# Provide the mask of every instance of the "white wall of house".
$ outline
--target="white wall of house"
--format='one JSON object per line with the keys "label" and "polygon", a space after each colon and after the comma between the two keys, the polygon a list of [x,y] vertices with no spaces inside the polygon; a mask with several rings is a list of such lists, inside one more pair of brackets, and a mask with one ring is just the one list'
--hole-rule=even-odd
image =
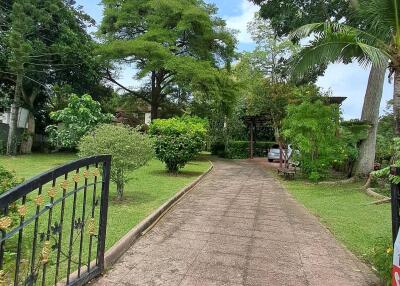
{"label": "white wall of house", "polygon": [[151,121],[151,113],[145,113],[145,123],[146,125],[150,125]]}
{"label": "white wall of house", "polygon": [[[29,112],[27,109],[23,108],[19,108],[18,119],[17,127],[20,128],[27,128],[27,124]],[[10,112],[3,112],[5,113],[0,113],[0,122],[9,125],[10,123]]]}

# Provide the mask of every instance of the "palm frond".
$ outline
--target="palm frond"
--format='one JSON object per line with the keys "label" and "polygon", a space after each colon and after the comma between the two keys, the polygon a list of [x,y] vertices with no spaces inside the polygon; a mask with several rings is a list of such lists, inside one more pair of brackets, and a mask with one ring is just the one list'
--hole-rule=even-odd
{"label": "palm frond", "polygon": [[300,52],[294,56],[291,62],[294,75],[303,75],[309,70],[320,64],[327,64],[335,62],[349,62],[355,58],[363,67],[372,63],[377,66],[386,68],[391,57],[390,50],[390,46],[385,41],[371,33],[348,25],[338,23],[326,22],[306,25],[292,33],[292,37],[305,37],[313,35],[313,41]]}
{"label": "palm frond", "polygon": [[368,64],[368,62],[371,62],[378,67],[386,68],[388,66],[388,62],[391,57],[390,55],[383,50],[379,49],[379,48],[362,43],[358,43],[358,45],[363,52],[362,54],[361,54],[357,57],[359,62],[363,65]]}
{"label": "palm frond", "polygon": [[341,33],[331,33],[319,35],[319,37],[310,45],[306,47],[296,55],[295,55],[291,61],[292,73],[295,76],[303,76],[307,71],[320,64],[327,64],[337,62],[348,62],[355,58],[361,64],[365,66],[372,63],[381,67],[387,67],[390,56],[388,53],[381,49],[363,42],[355,35],[351,33]]}
{"label": "palm frond", "polygon": [[309,24],[302,26],[294,31],[290,33],[290,38],[293,39],[300,39],[305,38],[309,36],[313,33],[320,32],[322,32],[325,25],[324,21],[320,23],[315,23]]}
{"label": "palm frond", "polygon": [[353,15],[362,28],[364,30],[368,30],[377,37],[386,42],[391,41],[396,29],[396,17],[400,13],[395,8],[397,0],[358,0],[358,4]]}

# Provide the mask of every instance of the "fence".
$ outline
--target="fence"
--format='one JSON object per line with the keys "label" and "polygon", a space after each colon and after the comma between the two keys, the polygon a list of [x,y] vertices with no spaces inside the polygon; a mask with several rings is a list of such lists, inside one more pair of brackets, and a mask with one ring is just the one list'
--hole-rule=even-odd
{"label": "fence", "polygon": [[103,155],[78,160],[40,175],[22,184],[0,196],[0,229],[1,233],[0,244],[0,285],[82,285],[98,275],[104,270],[104,258],[106,231],[111,156]]}

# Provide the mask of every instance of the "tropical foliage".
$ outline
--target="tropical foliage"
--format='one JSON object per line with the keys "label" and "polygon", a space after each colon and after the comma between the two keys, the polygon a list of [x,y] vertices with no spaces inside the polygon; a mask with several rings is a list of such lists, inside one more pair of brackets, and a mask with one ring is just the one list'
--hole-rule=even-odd
{"label": "tropical foliage", "polygon": [[288,116],[283,120],[283,129],[282,133],[285,139],[293,144],[293,148],[299,151],[295,160],[299,160],[303,172],[307,175],[310,180],[317,181],[325,177],[334,162],[342,159],[345,151],[338,143],[337,133],[339,128],[338,107],[333,105],[328,105],[320,100],[313,102],[309,101],[305,101],[298,105],[288,105]]}
{"label": "tropical foliage", "polygon": [[49,139],[53,146],[71,149],[75,148],[78,144],[81,138],[90,131],[93,131],[96,126],[102,123],[109,123],[113,117],[109,114],[103,113],[99,102],[93,100],[90,95],[84,95],[80,97],[72,93],[69,98],[69,103],[67,107],[61,110],[50,113],[50,117],[57,124],[46,127],[49,135]]}
{"label": "tropical foliage", "polygon": [[338,23],[327,22],[308,24],[298,29],[292,33],[292,38],[304,38],[314,34],[315,38],[308,47],[302,50],[295,59],[293,63],[295,73],[302,74],[313,66],[322,62],[327,63],[339,61],[348,61],[355,58],[360,64],[365,65],[373,64],[375,66],[385,68],[389,67],[391,73],[394,77],[394,86],[393,101],[395,118],[396,134],[400,134],[400,63],[398,59],[400,55],[400,23],[399,16],[400,8],[397,0],[387,0],[383,1],[377,0],[367,1],[362,0],[356,1],[355,16],[363,23],[362,28]]}

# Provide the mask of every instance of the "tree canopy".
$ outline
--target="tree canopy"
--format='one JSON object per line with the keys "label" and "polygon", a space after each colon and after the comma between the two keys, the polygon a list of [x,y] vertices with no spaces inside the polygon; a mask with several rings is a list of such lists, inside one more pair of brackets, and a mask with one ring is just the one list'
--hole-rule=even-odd
{"label": "tree canopy", "polygon": [[113,62],[131,64],[136,68],[135,77],[143,80],[144,84],[139,90],[133,90],[119,83],[110,70],[107,78],[126,92],[140,98],[152,106],[152,118],[157,118],[159,114],[159,108],[171,101],[170,97],[173,87],[181,87],[190,86],[192,90],[200,90],[208,93],[212,93],[219,89],[219,84],[225,76],[217,70],[223,68],[229,69],[233,58],[236,41],[231,32],[227,29],[224,21],[216,16],[216,7],[199,0],[142,0],[138,1],[102,0],[105,7],[104,18],[99,31],[104,40],[104,45],[99,49],[104,58]]}
{"label": "tree canopy", "polygon": [[306,0],[293,0],[289,1],[273,0],[253,0],[251,1],[261,6],[260,15],[264,18],[270,20],[271,25],[279,36],[289,35],[294,30],[308,23],[331,21],[337,22],[346,19],[351,15],[349,3],[347,0],[333,0],[329,1],[321,0],[310,1]]}
{"label": "tree canopy", "polygon": [[[91,92],[98,86],[101,79],[101,69],[93,53],[95,43],[86,31],[87,25],[93,24],[93,20],[81,10],[74,6],[74,1],[52,0],[23,1],[19,0],[2,1],[0,24],[0,88],[4,96],[13,98],[14,108],[11,113],[15,114],[16,108],[25,107],[30,111],[29,134],[35,133],[35,121],[44,117],[43,109],[53,94],[53,87],[57,85],[65,87],[69,86],[72,92],[82,93]],[[11,137],[15,137],[12,133],[15,128],[11,128]],[[10,142],[9,146],[17,146]],[[12,115],[12,119],[17,117]]]}

